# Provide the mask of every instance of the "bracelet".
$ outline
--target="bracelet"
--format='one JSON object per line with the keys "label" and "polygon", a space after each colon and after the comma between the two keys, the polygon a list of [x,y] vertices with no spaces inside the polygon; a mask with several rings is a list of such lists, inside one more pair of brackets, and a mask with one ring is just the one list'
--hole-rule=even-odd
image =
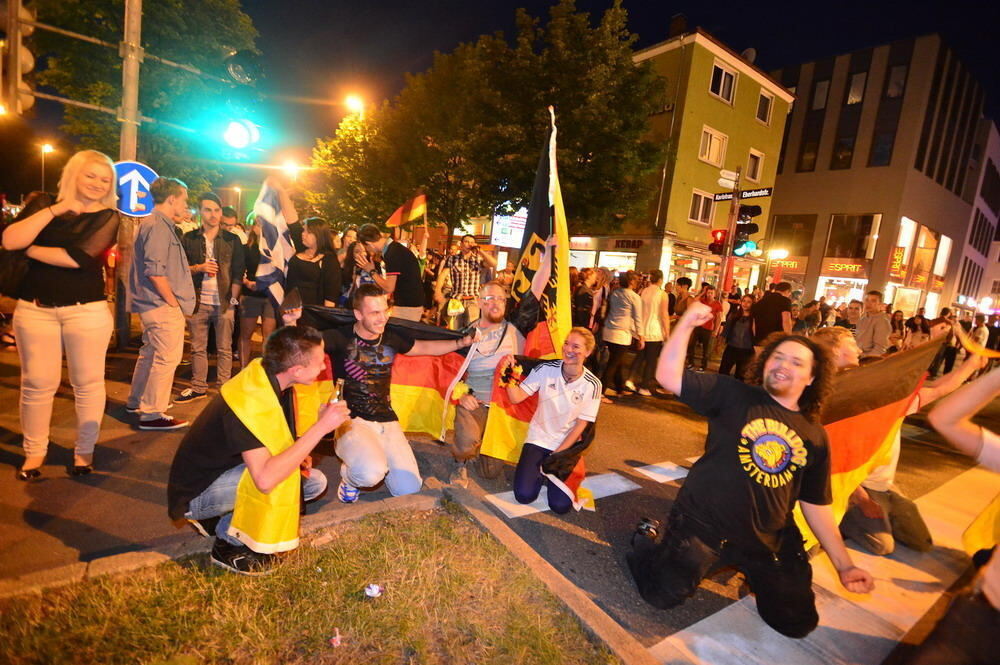
{"label": "bracelet", "polygon": [[47,207],[47,208],[54,219],[57,216],[53,209],[51,205]]}

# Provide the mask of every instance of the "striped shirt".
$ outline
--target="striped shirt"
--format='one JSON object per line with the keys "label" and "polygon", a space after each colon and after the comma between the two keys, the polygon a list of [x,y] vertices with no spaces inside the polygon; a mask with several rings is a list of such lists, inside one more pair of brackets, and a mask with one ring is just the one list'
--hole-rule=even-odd
{"label": "striped shirt", "polygon": [[445,262],[445,267],[449,269],[453,289],[452,297],[461,298],[477,297],[481,283],[481,270],[483,263],[482,257],[476,252],[467,257],[461,252],[448,257]]}
{"label": "striped shirt", "polygon": [[566,382],[562,372],[562,360],[551,360],[542,362],[533,369],[521,384],[521,388],[530,395],[538,393],[538,406],[529,426],[526,442],[551,450],[557,449],[578,420],[595,422],[600,405],[601,382],[586,368],[582,375],[572,382]]}

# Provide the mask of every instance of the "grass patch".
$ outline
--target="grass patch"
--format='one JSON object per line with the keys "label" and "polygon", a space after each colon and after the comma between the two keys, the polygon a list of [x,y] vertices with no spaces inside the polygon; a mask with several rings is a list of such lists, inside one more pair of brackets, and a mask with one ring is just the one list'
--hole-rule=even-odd
{"label": "grass patch", "polygon": [[[400,663],[413,665],[467,663],[619,663],[604,646],[593,642],[563,605],[491,536],[477,527],[466,513],[447,506],[434,511],[381,513],[337,528],[334,542],[320,549],[303,547],[292,553],[273,575],[262,578],[241,577],[211,565],[203,554],[131,574],[92,580],[47,592],[41,597],[26,597],[0,602],[0,663],[148,663],[182,665],[209,662],[261,664],[270,663]],[[368,599],[362,589],[373,581],[386,589],[380,598]],[[337,627],[343,639],[340,648],[329,645]]]}

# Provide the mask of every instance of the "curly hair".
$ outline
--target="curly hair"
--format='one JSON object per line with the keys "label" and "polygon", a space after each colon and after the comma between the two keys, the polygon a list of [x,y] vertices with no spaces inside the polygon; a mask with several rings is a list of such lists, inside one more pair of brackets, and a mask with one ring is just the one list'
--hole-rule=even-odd
{"label": "curly hair", "polygon": [[746,378],[749,385],[763,386],[764,366],[779,345],[785,342],[795,342],[810,350],[813,356],[812,375],[815,379],[804,390],[798,401],[800,411],[807,419],[819,423],[824,403],[831,394],[833,377],[836,373],[829,351],[823,346],[804,336],[775,332],[764,339],[762,350],[747,369]]}

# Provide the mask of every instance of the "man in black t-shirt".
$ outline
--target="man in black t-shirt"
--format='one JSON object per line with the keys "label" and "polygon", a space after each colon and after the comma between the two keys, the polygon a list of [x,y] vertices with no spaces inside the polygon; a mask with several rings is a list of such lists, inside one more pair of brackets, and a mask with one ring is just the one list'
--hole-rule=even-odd
{"label": "man in black t-shirt", "polygon": [[[211,557],[213,563],[238,573],[252,575],[265,573],[278,561],[272,552],[287,550],[295,545],[266,543],[259,539],[252,543],[255,549],[250,549],[239,540],[240,529],[230,529],[239,485],[246,470],[258,491],[268,495],[302,468],[310,469],[301,489],[303,499],[308,501],[322,494],[327,484],[325,476],[311,465],[310,454],[322,437],[349,419],[345,404],[331,404],[323,407],[316,422],[303,432],[297,432],[296,399],[291,388],[295,385],[306,386],[314,382],[324,366],[323,339],[314,328],[285,327],[272,334],[265,343],[263,359],[253,361],[216,395],[194,422],[179,446],[170,469],[167,492],[169,516],[175,520],[188,520],[202,535],[216,535]],[[280,421],[283,414],[287,428],[274,428],[273,415]],[[284,449],[277,433],[286,437]]]}
{"label": "man in black t-shirt", "polygon": [[392,299],[393,303],[392,316],[413,321],[420,321],[423,313],[424,296],[422,287],[421,272],[418,260],[411,250],[390,238],[384,236],[374,224],[365,224],[358,230],[358,239],[370,253],[382,253],[386,276],[376,275],[375,280]]}
{"label": "man in black t-shirt", "polygon": [[712,310],[702,303],[692,303],[670,335],[657,368],[657,381],[709,421],[705,453],[694,465],[671,510],[667,532],[659,543],[638,532],[627,561],[642,597],[657,608],[671,608],[685,601],[716,562],[736,566],[746,574],[763,621],[788,637],[803,637],[818,625],[810,566],[792,512],[797,500],[809,525],[839,573],[841,583],[851,592],[862,593],[874,588],[870,574],[854,566],[840,536],[832,512],[827,437],[818,420],[821,399],[833,374],[826,352],[805,337],[779,334],[767,341],[759,359],[748,372],[748,385],[723,375],[702,375],[683,369],[691,330],[713,318]]}
{"label": "man in black t-shirt", "polygon": [[[338,498],[343,504],[358,501],[361,488],[373,487],[384,481],[391,494],[397,496],[420,491],[422,479],[410,445],[390,404],[390,388],[393,363],[397,354],[438,356],[469,346],[475,339],[474,335],[454,340],[416,340],[386,329],[389,311],[386,293],[374,284],[360,285],[351,297],[356,323],[323,331],[326,350],[331,359],[335,377],[345,381],[342,397],[350,409],[351,420],[338,430],[336,453],[342,461]],[[285,314],[285,324],[292,323],[302,311],[298,310]]]}
{"label": "man in black t-shirt", "polygon": [[780,332],[791,333],[793,324],[791,316],[791,285],[787,282],[782,282],[773,286],[772,290],[767,292],[751,309],[752,326],[754,343],[755,347],[760,347],[764,339],[774,332]]}

